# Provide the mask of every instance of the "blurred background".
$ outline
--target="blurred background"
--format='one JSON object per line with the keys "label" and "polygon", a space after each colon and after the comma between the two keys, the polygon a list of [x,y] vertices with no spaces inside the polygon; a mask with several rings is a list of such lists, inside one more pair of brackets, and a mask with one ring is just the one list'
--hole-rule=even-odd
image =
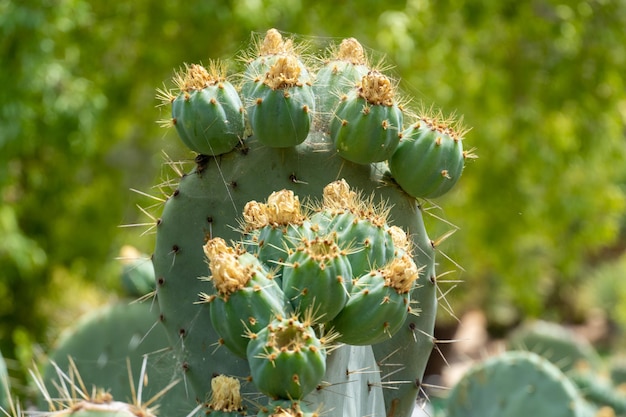
{"label": "blurred background", "polygon": [[383,55],[413,106],[434,104],[446,114],[460,114],[471,131],[466,135],[465,148],[475,147],[480,159],[470,162],[454,192],[425,205],[431,239],[457,230],[440,248],[441,315],[437,332],[452,335],[459,319],[467,312],[481,312],[488,336],[497,338],[527,318],[535,317],[576,325],[599,319],[610,330],[601,338],[605,349],[620,350],[626,346],[626,78],[626,2],[622,0],[559,1],[441,0],[306,2],[297,0],[175,1],[0,0],[0,351],[13,362],[14,378],[53,343],[61,330],[75,322],[82,313],[118,298],[120,264],[116,258],[127,243],[150,255],[155,241],[147,226],[130,228],[120,226],[152,222],[139,206],[158,217],[158,202],[133,190],[161,196],[158,185],[166,174],[164,151],[173,161],[192,161],[194,155],[184,149],[173,130],[160,129],[155,120],[169,117],[168,109],[157,107],[156,87],[171,87],[171,75],[185,63],[206,63],[213,58],[227,59],[237,68],[237,54],[249,44],[252,33],[262,33],[272,27],[319,45],[354,36],[378,56]]}

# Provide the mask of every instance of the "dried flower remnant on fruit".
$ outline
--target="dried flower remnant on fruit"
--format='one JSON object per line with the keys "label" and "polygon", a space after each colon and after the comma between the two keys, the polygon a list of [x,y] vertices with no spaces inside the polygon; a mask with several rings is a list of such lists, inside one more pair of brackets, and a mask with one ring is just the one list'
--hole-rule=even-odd
{"label": "dried flower remnant on fruit", "polygon": [[222,375],[218,375],[211,380],[211,386],[212,394],[210,402],[210,408],[216,411],[233,412],[242,411],[242,401],[240,393],[240,382],[235,378]]}
{"label": "dried flower remnant on fruit", "polygon": [[364,50],[361,44],[354,38],[347,38],[342,41],[339,47],[339,51],[337,52],[336,59],[343,61],[346,61],[354,65],[366,65],[366,60]]}
{"label": "dried flower remnant on fruit", "polygon": [[227,296],[244,287],[251,277],[252,272],[250,267],[241,265],[238,260],[239,255],[235,249],[227,245],[225,241],[221,238],[212,238],[204,246],[204,253],[210,262],[209,266],[211,273],[211,278],[217,291],[223,296]]}
{"label": "dried flower remnant on fruit", "polygon": [[358,88],[358,95],[364,99],[369,103],[375,105],[379,105],[392,106],[394,103],[394,88],[389,78],[377,71],[371,71],[363,77]]}
{"label": "dried flower remnant on fruit", "polygon": [[194,90],[200,90],[219,83],[225,81],[225,77],[226,69],[223,63],[216,61],[212,61],[208,69],[198,64],[185,65],[185,70],[176,73],[173,80],[178,89],[183,92],[190,92]]}
{"label": "dried flower remnant on fruit", "polygon": [[403,229],[397,226],[389,226],[388,232],[391,236],[395,249],[404,251],[409,253],[411,245],[406,233]]}
{"label": "dried flower remnant on fruit", "polygon": [[275,63],[270,68],[265,77],[264,82],[267,86],[274,90],[287,88],[299,85],[301,85],[299,79],[301,72],[301,68],[298,59],[293,55],[285,55],[277,58]]}
{"label": "dried flower remnant on fruit", "polygon": [[347,182],[343,179],[331,183],[324,187],[323,192],[323,207],[332,211],[342,211],[355,209],[358,205],[358,197],[357,193],[351,190]]}
{"label": "dried flower remnant on fruit", "polygon": [[267,31],[265,36],[259,48],[259,55],[263,56],[266,55],[284,54],[288,54],[293,52],[293,44],[291,40],[284,40],[282,36],[278,30],[272,28]]}
{"label": "dried flower remnant on fruit", "polygon": [[268,220],[269,224],[285,225],[292,224],[299,225],[304,221],[304,217],[302,213],[299,198],[290,190],[282,190],[277,192],[273,192],[268,198],[266,203]]}
{"label": "dried flower remnant on fruit", "polygon": [[410,292],[413,287],[414,283],[418,278],[419,274],[419,270],[414,262],[409,255],[406,254],[401,257],[393,259],[382,271],[386,285],[395,289],[398,293],[402,294]]}
{"label": "dried flower remnant on fruit", "polygon": [[270,224],[268,209],[266,204],[255,201],[250,201],[244,206],[243,215],[244,220],[245,224],[245,230],[249,231],[262,228]]}

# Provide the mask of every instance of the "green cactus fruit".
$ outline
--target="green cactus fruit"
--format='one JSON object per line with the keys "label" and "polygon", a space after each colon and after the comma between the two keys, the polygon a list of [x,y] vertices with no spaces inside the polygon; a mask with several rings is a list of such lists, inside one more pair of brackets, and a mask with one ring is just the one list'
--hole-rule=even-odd
{"label": "green cactus fruit", "polygon": [[335,112],[330,127],[331,137],[340,156],[350,161],[361,164],[384,161],[391,157],[395,150],[402,135],[403,115],[401,108],[394,100],[394,89],[390,79],[377,71],[370,71],[367,75],[363,76],[358,87],[343,97]]}
{"label": "green cactus fruit", "polygon": [[192,150],[198,153],[208,155],[219,155],[229,152],[234,149],[236,145],[244,139],[245,123],[244,107],[234,86],[226,80],[223,74],[224,70],[217,64],[213,64],[210,71],[199,65],[193,64],[187,66],[182,74],[177,74],[175,81],[180,91],[179,95],[172,100],[172,121],[183,143]]}
{"label": "green cactus fruit", "polygon": [[234,353],[242,357],[246,357],[246,351],[249,339],[245,335],[257,332],[266,326],[273,317],[285,315],[283,293],[277,283],[273,281],[256,257],[249,253],[229,247],[222,238],[213,238],[206,243],[204,250],[208,260],[211,273],[210,279],[214,285],[218,295],[202,293],[200,298],[210,305],[210,313],[212,325],[221,337],[221,342]]}
{"label": "green cactus fruit", "polygon": [[310,411],[310,407],[303,401],[279,400],[272,400],[260,410],[256,417],[319,417],[322,415],[315,411]]}
{"label": "green cactus fruit", "polygon": [[277,56],[275,61],[266,74],[262,82],[257,84],[254,90],[245,99],[251,104],[248,108],[248,114],[250,125],[255,135],[261,143],[271,147],[283,148],[296,146],[305,140],[310,130],[313,112],[315,108],[315,100],[311,86],[310,78],[306,69],[296,56],[292,55]]}
{"label": "green cactus fruit", "polygon": [[322,342],[313,329],[309,320],[299,321],[296,316],[286,318],[277,318],[255,335],[250,335],[251,339],[248,346],[247,355],[253,382],[261,392],[273,399],[281,399],[296,400],[301,399],[316,388],[321,382],[326,370],[326,349]]}
{"label": "green cactus fruit", "polygon": [[510,349],[527,350],[540,355],[556,365],[566,374],[581,364],[589,366],[598,370],[602,361],[594,347],[585,339],[573,331],[559,324],[540,320],[536,320],[524,324],[512,332],[508,339],[508,345]]}
{"label": "green cactus fruit", "polygon": [[243,76],[243,82],[241,86],[241,95],[244,97],[249,97],[256,86],[263,82],[266,74],[279,56],[290,55],[295,54],[294,43],[288,39],[286,41],[278,30],[272,28],[267,31],[263,39],[255,41],[254,50],[249,54],[253,57],[243,57],[246,63],[246,67]]}
{"label": "green cactus fruit", "polygon": [[347,94],[359,84],[362,78],[369,72],[369,68],[367,64],[367,59],[362,46],[355,38],[349,38],[343,40],[338,48],[324,65],[317,73],[313,88],[317,101],[317,105],[316,109],[320,116],[319,125],[327,127],[332,119],[335,109],[339,105],[341,97]]}
{"label": "green cactus fruit", "polygon": [[304,312],[310,309],[320,322],[327,322],[331,320],[339,313],[346,303],[352,284],[352,269],[346,252],[341,250],[332,237],[318,237],[310,241],[306,241],[288,256],[283,268],[282,286],[285,297],[291,302],[296,312]]}
{"label": "green cactus fruit", "polygon": [[511,351],[477,364],[466,373],[449,394],[447,409],[447,417],[467,417],[471,416],[492,417],[541,416],[562,417],[587,417],[588,408],[575,386],[556,366],[540,356],[530,352]]}
{"label": "green cactus fruit", "polygon": [[142,254],[134,247],[127,245],[122,247],[120,257],[122,260],[122,272],[121,276],[122,286],[128,296],[135,297],[141,297],[154,291],[156,286],[155,279],[154,268],[151,261],[147,255]]}
{"label": "green cactus fruit", "polygon": [[292,190],[283,190],[271,193],[266,203],[260,203],[256,201],[249,201],[244,207],[243,214],[244,220],[245,246],[273,271],[279,283],[282,272],[282,266],[290,251],[300,245],[301,241],[314,238],[316,234],[311,223],[302,211],[299,199]]}
{"label": "green cactus fruit", "polygon": [[356,217],[351,213],[346,213],[338,216],[330,223],[329,228],[337,233],[337,241],[342,245],[349,245],[351,249],[348,256],[353,272],[354,276],[358,277],[374,269],[379,268],[391,261],[395,256],[395,250],[393,242],[393,238],[385,224],[378,224],[369,219]]}
{"label": "green cactus fruit", "polygon": [[389,161],[389,167],[393,177],[403,190],[413,197],[420,198],[433,198],[441,196],[449,191],[458,181],[462,173],[466,158],[476,157],[471,153],[463,151],[462,139],[464,134],[462,130],[453,126],[452,122],[442,121],[442,118],[422,116],[419,121],[411,125],[404,133],[401,141]]}
{"label": "green cactus fruit", "polygon": [[337,341],[353,345],[366,345],[375,344],[390,338],[402,327],[410,310],[410,293],[418,276],[419,272],[417,267],[409,255],[406,254],[400,258],[396,258],[383,268],[369,273],[359,278],[355,283],[346,305],[336,318],[329,324],[339,335]]}
{"label": "green cactus fruit", "polygon": [[392,233],[387,224],[388,211],[384,204],[375,205],[372,198],[366,199],[354,192],[345,181],[336,181],[324,187],[324,195],[321,209],[311,219],[319,225],[320,230],[327,234],[335,234],[339,246],[347,249],[348,256],[352,269],[353,277],[359,277],[390,262],[395,256],[396,251]]}

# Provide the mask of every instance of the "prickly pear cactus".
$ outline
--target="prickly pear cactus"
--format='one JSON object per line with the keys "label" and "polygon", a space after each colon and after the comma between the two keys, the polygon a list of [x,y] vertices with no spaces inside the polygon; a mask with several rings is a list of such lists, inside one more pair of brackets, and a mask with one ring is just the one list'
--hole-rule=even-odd
{"label": "prickly pear cactus", "polygon": [[[195,403],[187,398],[184,385],[176,383],[175,378],[171,372],[172,362],[164,329],[158,325],[158,314],[150,302],[138,303],[131,303],[132,300],[125,300],[88,313],[73,327],[66,330],[49,355],[49,361],[44,368],[43,383],[49,392],[55,393],[59,369],[69,369],[70,363],[75,365],[80,373],[81,381],[88,387],[99,387],[115,398],[126,399],[133,388],[129,379],[129,372],[139,375],[142,367],[150,383],[141,390],[145,399],[153,397],[174,382],[161,397],[159,403],[162,413],[171,414],[192,410]],[[41,409],[46,408],[43,397],[40,402]]]}
{"label": "prickly pear cactus", "polygon": [[574,384],[552,363],[540,356],[531,352],[511,351],[477,364],[469,371],[464,376],[452,390],[448,399],[447,417],[468,417],[472,416],[491,417],[544,416],[589,417],[593,414]]}
{"label": "prickly pear cactus", "polygon": [[[434,343],[433,333],[437,299],[434,245],[426,232],[420,202],[395,181],[387,163],[403,143],[404,124],[416,119],[397,99],[396,82],[368,65],[361,46],[353,38],[341,44],[318,71],[297,52],[302,49],[272,28],[249,54],[239,93],[252,134],[239,136],[237,143],[215,139],[215,143],[232,145],[221,153],[198,150],[195,169],[181,175],[157,223],[157,240],[153,257],[161,322],[166,328],[178,363],[177,371],[201,404],[215,397],[213,378],[222,375],[239,380],[243,406],[230,412],[266,415],[409,416],[414,408],[423,373]],[[172,104],[172,117],[162,124],[179,127],[179,108],[201,88],[186,80],[196,76],[189,66],[175,77],[176,89],[158,93],[165,104]],[[431,115],[424,115],[458,142],[463,132]],[[456,182],[468,153],[447,174]],[[239,112],[215,122],[220,125],[239,122]],[[451,188],[437,182],[438,195]],[[408,183],[430,180],[409,178]]]}
{"label": "prickly pear cactus", "polygon": [[581,365],[596,369],[600,368],[601,360],[600,356],[589,342],[573,331],[555,323],[538,320],[523,324],[511,334],[508,340],[509,349],[527,350],[542,356],[554,364],[567,374]]}

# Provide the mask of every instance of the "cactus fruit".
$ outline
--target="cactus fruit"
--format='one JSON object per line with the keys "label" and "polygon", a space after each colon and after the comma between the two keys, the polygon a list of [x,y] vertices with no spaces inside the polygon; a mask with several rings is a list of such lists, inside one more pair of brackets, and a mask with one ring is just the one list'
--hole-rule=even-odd
{"label": "cactus fruit", "polygon": [[389,161],[389,167],[394,178],[407,193],[417,198],[433,198],[438,197],[446,193],[456,184],[462,173],[465,159],[475,157],[471,152],[464,152],[462,146],[463,130],[444,120],[440,117],[430,117],[422,115],[419,120],[403,132],[402,139]]}
{"label": "cactus fruit", "polygon": [[180,92],[172,101],[172,121],[183,143],[192,150],[201,154],[217,156],[230,151],[243,139],[245,127],[244,112],[243,104],[234,86],[226,80],[224,74],[225,70],[218,63],[213,63],[209,70],[197,64],[187,65],[184,70],[175,77],[175,81]]}
{"label": "cactus fruit", "polygon": [[401,136],[403,121],[403,112],[394,99],[395,90],[389,78],[377,71],[371,71],[363,76],[358,86],[348,94],[342,97],[340,103],[335,111],[330,127],[331,137],[340,156],[350,161],[361,164],[367,164],[386,160],[391,157],[397,146]]}
{"label": "cactus fruit", "polygon": [[312,90],[311,81],[306,70],[302,70],[303,64],[293,55],[279,56],[269,69],[262,82],[257,84],[249,98],[252,102],[248,109],[248,114],[251,127],[260,142],[268,146],[281,148],[295,146],[303,142],[308,135],[315,106],[315,100]]}
{"label": "cactus fruit", "polygon": [[311,309],[322,317],[319,319],[325,322],[332,320],[345,306],[352,283],[352,269],[347,254],[341,250],[332,237],[322,238],[318,237],[312,240],[307,240],[290,254],[284,263],[282,284],[285,295],[296,311],[304,311]]}
{"label": "cactus fruit", "polygon": [[331,56],[319,70],[316,75],[316,79],[313,87],[317,102],[317,111],[320,115],[320,125],[327,126],[331,120],[337,106],[340,102],[340,98],[356,87],[361,80],[369,71],[367,60],[363,47],[355,38],[349,38],[343,40],[336,50],[332,51]]}
{"label": "cactus fruit", "polygon": [[300,322],[296,316],[285,318],[278,317],[259,332],[247,336],[251,339],[248,345],[247,355],[251,370],[252,380],[261,392],[273,399],[301,399],[316,388],[322,381],[326,368],[326,347],[318,337],[308,321]]}
{"label": "cactus fruit", "polygon": [[[167,330],[178,366],[199,403],[212,396],[211,375],[223,375],[239,379],[245,413],[274,413],[258,395],[259,391],[273,401],[281,401],[285,413],[372,415],[409,416],[415,404],[425,366],[434,344],[433,332],[437,306],[435,247],[426,233],[420,205],[393,178],[385,161],[391,157],[403,131],[403,111],[396,101],[394,83],[376,70],[364,70],[367,60],[336,66],[357,73],[327,80],[323,72],[317,79],[296,54],[298,47],[271,29],[247,62],[240,91],[253,135],[241,138],[235,149],[217,158],[198,156],[195,169],[181,175],[158,220],[154,263],[161,322]],[[360,347],[333,342],[332,319],[339,321],[343,310],[349,307],[341,321],[346,337],[360,329],[370,337]],[[246,293],[232,317],[213,305],[231,303],[237,296],[220,288],[217,270],[227,271],[227,281]],[[316,103],[323,103],[320,115],[328,114],[343,83],[350,89],[330,120],[320,116],[311,125]],[[363,323],[359,312],[368,308],[355,302],[366,287],[370,291],[372,323]],[[234,277],[241,275],[240,267],[254,270],[265,284],[252,284],[252,291]],[[258,293],[274,293],[282,302],[283,311],[264,302]],[[208,258],[202,247],[223,241]],[[213,286],[199,278],[212,276]],[[228,268],[216,259],[229,259]],[[345,60],[340,46],[337,60]],[[293,409],[292,402],[299,402],[300,411]],[[410,315],[409,304],[416,307]],[[329,84],[338,86],[329,92]]]}
{"label": "cactus fruit", "polygon": [[366,345],[375,344],[393,336],[404,323],[410,310],[410,293],[419,274],[418,269],[410,256],[406,255],[393,260],[380,270],[373,271],[363,276],[356,281],[347,304],[330,324],[339,335],[338,341],[354,345]]}
{"label": "cactus fruit", "polygon": [[520,351],[511,351],[477,364],[466,373],[449,394],[447,412],[448,417],[467,417],[471,416],[492,417],[522,416],[585,417],[589,415],[587,405],[572,382],[554,365],[537,354]]}
{"label": "cactus fruit", "polygon": [[204,250],[208,260],[211,273],[210,279],[214,285],[217,295],[208,295],[204,292],[201,298],[210,304],[209,312],[213,326],[221,337],[221,340],[233,353],[245,358],[248,340],[245,336],[246,332],[255,332],[260,330],[268,324],[272,317],[285,314],[282,290],[271,278],[268,273],[256,257],[249,253],[227,246],[224,240],[220,238],[214,238],[205,243]]}

